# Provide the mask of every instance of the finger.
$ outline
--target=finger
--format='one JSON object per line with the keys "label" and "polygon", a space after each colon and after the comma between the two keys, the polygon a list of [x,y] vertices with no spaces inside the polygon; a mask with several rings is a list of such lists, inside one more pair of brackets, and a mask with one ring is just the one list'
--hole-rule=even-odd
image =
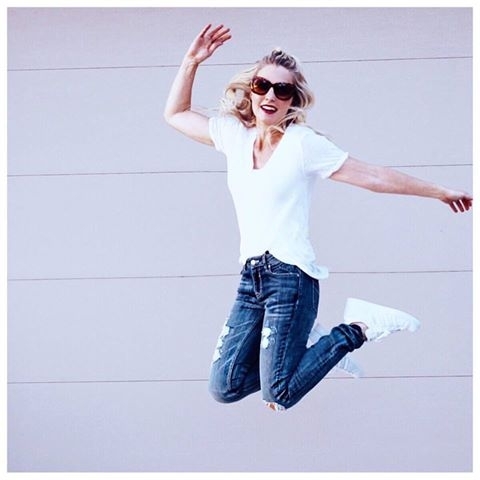
{"label": "finger", "polygon": [[450,204],[452,208],[456,212],[462,211],[462,207],[460,199],[453,199],[453,198],[450,200]]}
{"label": "finger", "polygon": [[473,198],[471,195],[467,194],[463,194],[461,197],[461,199],[464,205],[466,205],[471,206],[473,199]]}
{"label": "finger", "polygon": [[465,209],[466,210],[468,211],[471,207],[472,203],[470,199],[468,198],[466,199],[462,199],[463,204]]}
{"label": "finger", "polygon": [[210,53],[212,53],[218,48],[224,44],[224,42],[228,41],[231,37],[230,35],[225,36],[227,37],[223,37],[211,43],[211,44],[208,49]]}
{"label": "finger", "polygon": [[461,212],[463,212],[467,211],[470,207],[468,199],[464,197],[463,197],[457,200],[458,209],[459,208]]}
{"label": "finger", "polygon": [[228,28],[226,29],[225,29],[212,36],[211,38],[213,42],[220,41],[224,42],[230,38],[231,38],[231,35],[229,35],[230,29]]}
{"label": "finger", "polygon": [[232,37],[230,36],[225,36],[227,37],[223,37],[214,41],[212,44],[213,49],[215,49],[222,45]]}
{"label": "finger", "polygon": [[211,31],[210,34],[213,37],[221,30],[225,27],[224,26],[223,24],[220,24]]}
{"label": "finger", "polygon": [[456,207],[454,202],[449,202],[449,204],[450,208],[454,211],[452,212],[458,213],[458,211]]}
{"label": "finger", "polygon": [[229,28],[220,38],[222,42],[224,42],[232,38],[232,35],[228,32],[230,32]]}
{"label": "finger", "polygon": [[213,25],[209,24],[207,25],[206,25],[199,35],[200,38],[204,37],[208,31],[211,27]]}

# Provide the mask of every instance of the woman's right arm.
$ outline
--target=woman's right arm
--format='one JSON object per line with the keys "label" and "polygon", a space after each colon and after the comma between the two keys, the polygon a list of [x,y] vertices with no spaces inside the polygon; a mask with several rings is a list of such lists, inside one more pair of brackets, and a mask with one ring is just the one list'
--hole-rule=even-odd
{"label": "woman's right arm", "polygon": [[229,29],[220,25],[210,31],[211,25],[207,25],[194,40],[188,50],[181,64],[170,90],[167,100],[164,112],[164,117],[168,124],[189,137],[204,144],[213,145],[209,132],[208,117],[191,110],[192,89],[197,69],[199,64],[211,56],[218,47],[231,38],[229,33]]}

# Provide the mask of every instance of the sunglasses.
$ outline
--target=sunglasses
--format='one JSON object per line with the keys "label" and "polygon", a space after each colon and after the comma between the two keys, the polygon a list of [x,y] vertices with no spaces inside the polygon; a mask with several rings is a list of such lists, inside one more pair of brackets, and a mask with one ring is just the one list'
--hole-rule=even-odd
{"label": "sunglasses", "polygon": [[294,95],[296,91],[295,85],[288,83],[281,82],[272,84],[270,81],[262,77],[256,76],[252,79],[250,87],[252,92],[258,95],[264,95],[273,87],[275,95],[278,99],[283,100],[290,100]]}

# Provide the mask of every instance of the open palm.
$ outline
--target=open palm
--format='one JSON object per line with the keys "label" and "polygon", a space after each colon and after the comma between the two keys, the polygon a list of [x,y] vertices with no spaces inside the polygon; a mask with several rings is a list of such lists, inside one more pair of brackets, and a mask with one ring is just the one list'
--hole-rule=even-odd
{"label": "open palm", "polygon": [[211,24],[206,26],[194,40],[190,46],[186,54],[187,58],[195,63],[199,64],[211,56],[218,47],[231,38],[230,29],[220,25],[211,30]]}

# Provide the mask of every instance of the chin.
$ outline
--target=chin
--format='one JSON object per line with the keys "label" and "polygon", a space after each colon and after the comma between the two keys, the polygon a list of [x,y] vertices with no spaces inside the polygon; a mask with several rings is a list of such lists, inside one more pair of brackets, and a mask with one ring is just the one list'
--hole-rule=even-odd
{"label": "chin", "polygon": [[283,117],[276,116],[274,117],[261,118],[260,120],[264,125],[269,126],[279,125],[282,123],[282,119]]}

